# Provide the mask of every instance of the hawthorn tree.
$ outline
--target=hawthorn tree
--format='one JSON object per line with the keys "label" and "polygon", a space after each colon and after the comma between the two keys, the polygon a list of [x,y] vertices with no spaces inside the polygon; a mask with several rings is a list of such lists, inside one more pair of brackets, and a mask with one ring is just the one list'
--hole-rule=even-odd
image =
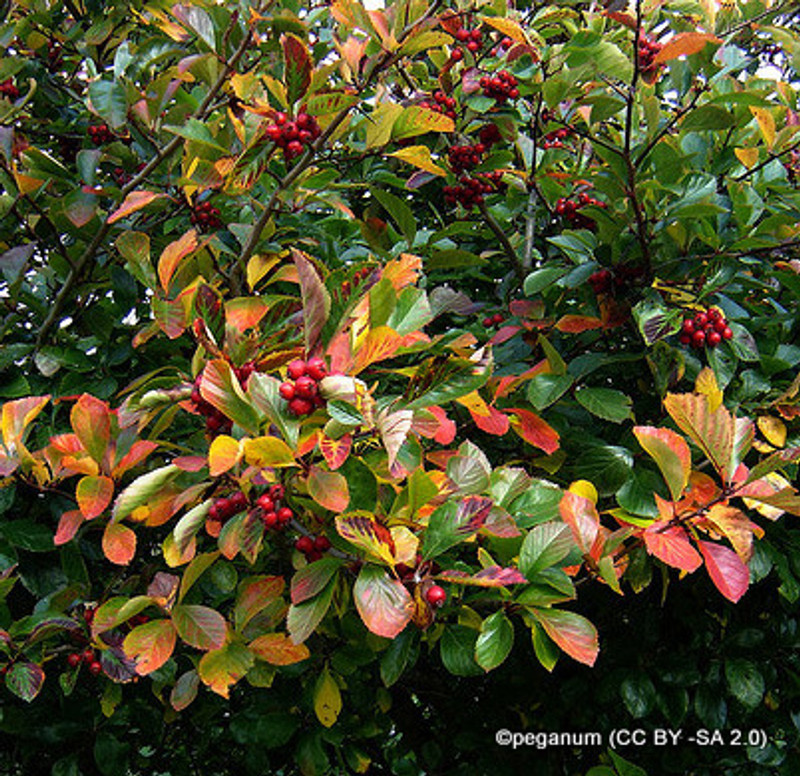
{"label": "hawthorn tree", "polygon": [[[770,641],[788,653],[796,644],[796,622],[786,611],[800,596],[794,534],[778,518],[797,514],[800,221],[796,6],[792,3],[636,2],[632,5],[397,2],[372,10],[356,2],[64,3],[22,0],[4,11],[0,68],[2,376],[0,571],[1,730],[9,737],[9,766],[25,773],[228,772],[230,752],[253,773],[474,772],[476,761],[513,774],[523,753],[497,751],[490,732],[516,675],[554,694],[593,679],[601,638],[612,644],[610,684],[630,718],[725,727],[728,695],[742,705],[730,716],[770,735],[731,756],[729,765],[789,774],[797,766],[796,689],[775,689],[797,668],[787,655],[768,672],[736,650]],[[745,635],[718,661],[697,668],[694,655],[722,637],[691,646],[684,673],[654,684],[612,613],[625,606],[636,622],[655,630],[667,587],[692,635],[712,634],[702,608],[679,602],[708,597]],[[452,689],[457,707],[478,695],[489,713],[450,748],[421,730]],[[519,712],[520,730],[592,729],[591,719],[537,698]],[[753,595],[771,612],[755,642],[744,606]],[[593,775],[638,772],[613,752]],[[564,773],[598,762],[599,751],[576,754]],[[593,716],[604,734],[621,718],[611,711]]]}

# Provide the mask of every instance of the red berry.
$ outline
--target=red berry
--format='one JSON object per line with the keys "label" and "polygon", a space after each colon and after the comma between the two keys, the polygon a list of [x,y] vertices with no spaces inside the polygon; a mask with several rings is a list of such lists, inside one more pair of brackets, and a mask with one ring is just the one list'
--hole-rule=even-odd
{"label": "red berry", "polygon": [[307,364],[307,373],[313,380],[320,381],[327,375],[327,368],[324,359],[316,357],[309,360]]}
{"label": "red berry", "polygon": [[721,312],[716,308],[711,308],[707,310],[707,317],[712,320],[718,320],[721,316]]}
{"label": "red berry", "polygon": [[291,379],[296,380],[306,374],[306,368],[307,366],[305,361],[298,359],[288,364],[287,371],[288,374]]}
{"label": "red berry", "polygon": [[733,337],[733,332],[731,328],[726,326],[724,330],[721,332],[723,339],[728,340],[732,339]]}
{"label": "red berry", "polygon": [[248,504],[248,500],[244,493],[240,491],[236,491],[229,499],[231,506],[232,513],[235,514],[244,510]]}
{"label": "red berry", "polygon": [[331,548],[331,544],[328,538],[324,535],[320,535],[315,538],[313,546],[316,551],[320,552],[324,552]]}
{"label": "red berry", "polygon": [[89,607],[84,610],[83,615],[84,621],[89,625],[93,622],[95,610],[94,607]]}
{"label": "red berry", "polygon": [[216,517],[214,518],[209,515],[210,519],[217,519],[221,520],[224,519],[232,514],[230,501],[226,498],[221,498],[216,501],[214,505],[216,508]]}
{"label": "red berry", "polygon": [[467,49],[472,53],[476,53],[480,51],[481,45],[478,41],[470,40],[466,45]]}
{"label": "red berry", "polygon": [[284,497],[285,493],[285,489],[283,485],[279,484],[274,484],[270,486],[269,493],[273,500],[278,501]]}
{"label": "red berry", "polygon": [[714,323],[714,327],[715,331],[719,333],[723,333],[726,328],[728,328],[727,321],[723,318],[718,318]]}
{"label": "red berry", "polygon": [[312,399],[316,393],[317,387],[315,380],[310,375],[304,375],[296,380],[295,387],[295,395],[301,399]]}
{"label": "red berry", "polygon": [[274,501],[268,494],[264,494],[257,499],[257,506],[261,508],[265,512],[269,512],[274,510],[275,505]]}
{"label": "red berry", "polygon": [[682,326],[682,331],[687,334],[693,333],[695,328],[694,321],[691,319],[684,319]]}
{"label": "red berry", "polygon": [[684,345],[688,345],[691,344],[692,338],[691,334],[687,333],[682,333],[679,338],[679,342]]}
{"label": "red berry", "polygon": [[433,606],[441,606],[445,601],[447,597],[446,591],[440,586],[434,585],[428,589],[425,595],[427,602]]}
{"label": "red berry", "polygon": [[284,524],[288,523],[293,518],[294,514],[290,508],[286,507],[283,507],[277,511],[277,518],[279,523]]}
{"label": "red berry", "polygon": [[310,414],[313,409],[312,403],[306,399],[300,398],[295,398],[290,401],[288,405],[289,412],[295,416],[299,417]]}
{"label": "red berry", "polygon": [[711,331],[711,332],[707,334],[707,338],[706,340],[709,347],[715,347],[720,344],[722,338],[721,334],[715,331]]}
{"label": "red berry", "polygon": [[271,529],[275,527],[278,523],[277,514],[273,511],[265,513],[262,517],[262,521],[264,525],[267,529]]}
{"label": "red berry", "polygon": [[704,328],[708,321],[708,316],[704,313],[698,313],[694,318],[695,325],[699,328]]}
{"label": "red berry", "polygon": [[493,315],[492,320],[493,324],[498,325],[503,323],[505,319],[503,315],[499,313],[497,313]]}
{"label": "red berry", "polygon": [[82,660],[86,663],[92,663],[95,659],[95,654],[93,649],[87,648],[82,654]]}
{"label": "red berry", "polygon": [[456,32],[455,36],[457,40],[461,42],[467,42],[470,38],[470,30],[465,28],[461,28]]}
{"label": "red berry", "polygon": [[295,386],[291,383],[285,382],[280,385],[279,389],[279,393],[281,397],[287,401],[291,401],[295,396]]}
{"label": "red berry", "polygon": [[493,324],[493,318],[492,316],[488,316],[483,319],[482,324],[485,327],[491,327]]}
{"label": "red berry", "polygon": [[88,669],[90,673],[94,676],[99,675],[102,671],[102,667],[100,662],[96,661],[90,663]]}
{"label": "red berry", "polygon": [[695,347],[700,348],[704,346],[706,339],[705,332],[701,331],[695,331],[692,337],[692,342]]}
{"label": "red berry", "polygon": [[77,653],[71,653],[67,658],[68,665],[73,668],[80,664],[81,660],[81,654]]}
{"label": "red berry", "polygon": [[451,59],[455,61],[461,61],[463,58],[463,51],[459,48],[455,48],[451,53]]}
{"label": "red berry", "polygon": [[295,549],[305,555],[313,551],[314,547],[314,540],[309,536],[304,535],[297,539],[295,543]]}

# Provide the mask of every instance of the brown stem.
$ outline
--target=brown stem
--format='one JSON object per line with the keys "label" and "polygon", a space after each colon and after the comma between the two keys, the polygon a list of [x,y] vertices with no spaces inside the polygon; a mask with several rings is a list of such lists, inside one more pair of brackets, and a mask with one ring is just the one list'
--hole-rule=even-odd
{"label": "brown stem", "polygon": [[488,210],[484,202],[481,202],[479,206],[482,216],[501,244],[505,253],[512,263],[520,285],[524,283],[526,275],[525,269],[516,252],[504,231],[496,221]]}

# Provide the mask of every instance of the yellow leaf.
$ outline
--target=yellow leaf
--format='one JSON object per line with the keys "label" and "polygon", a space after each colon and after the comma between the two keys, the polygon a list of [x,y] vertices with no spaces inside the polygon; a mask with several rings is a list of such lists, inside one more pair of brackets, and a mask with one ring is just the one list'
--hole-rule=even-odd
{"label": "yellow leaf", "polygon": [[242,447],[240,442],[229,436],[225,435],[220,435],[215,438],[211,444],[209,452],[209,465],[210,475],[214,477],[218,476],[228,471],[232,468],[241,460],[242,454]]}
{"label": "yellow leaf", "polygon": [[572,483],[569,488],[569,492],[570,492],[587,499],[594,504],[596,504],[598,500],[598,494],[594,485],[590,482],[586,480],[579,480]]}
{"label": "yellow leaf", "polygon": [[411,566],[415,565],[417,551],[419,544],[419,538],[409,529],[405,526],[394,526],[389,529],[394,543],[394,556],[396,563]]}
{"label": "yellow leaf", "polygon": [[314,710],[321,724],[329,728],[336,722],[342,707],[342,699],[338,685],[326,668],[317,681],[314,692]]}
{"label": "yellow leaf", "polygon": [[426,146],[418,145],[403,148],[386,155],[398,158],[427,172],[440,176],[446,176],[446,170],[434,163],[431,156],[430,149]]}
{"label": "yellow leaf", "polygon": [[704,367],[698,375],[695,385],[695,391],[707,397],[709,411],[713,413],[721,406],[723,398],[723,392],[719,389],[714,372],[708,367]]}
{"label": "yellow leaf", "polygon": [[247,270],[247,281],[251,291],[261,279],[274,267],[279,264],[283,256],[288,255],[288,251],[286,254],[271,254],[267,256],[255,255],[249,260]]}
{"label": "yellow leaf", "polygon": [[775,119],[769,109],[751,106],[750,110],[757,121],[762,135],[769,149],[774,145],[776,133]]}
{"label": "yellow leaf", "polygon": [[760,431],[767,441],[779,448],[784,447],[787,436],[787,430],[785,425],[780,419],[770,416],[762,416],[757,418],[757,424]]}
{"label": "yellow leaf", "polygon": [[294,454],[287,444],[277,437],[267,436],[254,439],[244,439],[244,456],[247,463],[261,468],[268,467],[283,467],[295,465]]}
{"label": "yellow leaf", "polygon": [[180,261],[194,251],[198,246],[198,237],[197,233],[194,229],[190,229],[183,236],[169,244],[164,250],[159,258],[158,269],[158,275],[164,290],[168,291],[170,282],[175,271]]}
{"label": "yellow leaf", "polygon": [[366,123],[366,148],[369,149],[384,145],[392,138],[392,130],[397,119],[403,114],[404,108],[396,103],[380,103],[372,113]]}
{"label": "yellow leaf", "polygon": [[121,219],[136,212],[148,205],[152,201],[165,197],[166,194],[148,191],[133,191],[128,194],[122,204],[108,217],[107,223],[112,224]]}
{"label": "yellow leaf", "polygon": [[460,404],[465,407],[471,412],[482,417],[488,417],[492,414],[489,408],[476,390],[466,395],[458,398],[455,400]]}
{"label": "yellow leaf", "polygon": [[753,167],[758,162],[759,156],[759,152],[757,148],[735,148],[734,152],[737,158],[743,165],[749,169]]}

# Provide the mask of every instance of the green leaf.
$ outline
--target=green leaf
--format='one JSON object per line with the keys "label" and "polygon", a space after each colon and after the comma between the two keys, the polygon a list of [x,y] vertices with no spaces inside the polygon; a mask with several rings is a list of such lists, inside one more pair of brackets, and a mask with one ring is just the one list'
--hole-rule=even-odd
{"label": "green leaf", "polygon": [[128,765],[130,745],[118,739],[110,732],[101,730],[95,739],[94,746],[94,758],[100,772],[105,776],[117,776],[128,771]]}
{"label": "green leaf", "polygon": [[90,84],[88,92],[92,106],[99,116],[113,129],[120,129],[126,126],[128,108],[126,90],[123,83],[97,80]]}
{"label": "green leaf", "polygon": [[364,424],[365,422],[363,415],[353,405],[341,400],[331,400],[326,403],[326,410],[330,417],[347,428],[355,428]]}
{"label": "green leaf", "polygon": [[472,536],[482,527],[494,503],[491,499],[479,496],[470,496],[458,502],[449,501],[439,507],[431,514],[423,542],[423,558],[428,559],[435,557]]}
{"label": "green leaf", "polygon": [[398,197],[385,190],[375,187],[371,187],[370,190],[372,194],[389,214],[407,241],[410,248],[413,244],[417,229],[416,222],[410,207]]}
{"label": "green leaf", "polygon": [[535,270],[526,277],[524,284],[524,291],[527,296],[532,296],[537,294],[544,290],[568,273],[569,268],[564,266],[555,266],[551,265]]}
{"label": "green leaf", "polygon": [[613,750],[609,749],[608,753],[619,776],[648,776],[648,774],[641,768],[629,762],[620,756],[618,753]]}
{"label": "green leaf", "polygon": [[528,383],[527,394],[528,399],[536,410],[540,411],[553,404],[565,394],[571,387],[574,381],[573,377],[568,374],[560,375],[548,373],[534,376]]}
{"label": "green leaf", "polygon": [[639,670],[624,678],[620,685],[620,693],[628,711],[634,719],[643,719],[654,709],[656,702],[656,689],[649,677]]}
{"label": "green leaf", "polygon": [[566,557],[574,545],[574,541],[570,527],[565,523],[552,521],[535,526],[530,530],[523,543],[520,553],[519,566],[520,570],[527,579],[531,579],[533,574],[546,568],[553,566]]}
{"label": "green leaf", "polygon": [[743,658],[735,658],[725,661],[725,675],[730,692],[738,700],[749,709],[754,709],[761,703],[765,690],[765,679],[754,663]]}
{"label": "green leaf", "polygon": [[576,459],[572,472],[575,479],[586,479],[595,484],[601,494],[606,495],[612,494],[628,481],[633,467],[633,457],[627,448],[610,445],[601,445],[590,447]]}
{"label": "green leaf", "polygon": [[537,622],[531,621],[531,632],[532,642],[536,656],[540,663],[549,672],[551,673],[561,653],[553,640],[549,637],[544,629]]}
{"label": "green leaf", "polygon": [[381,678],[385,686],[389,687],[396,683],[408,666],[414,662],[418,647],[418,636],[412,629],[405,629],[391,642],[381,658],[380,668]]}
{"label": "green leaf", "polygon": [[503,611],[499,610],[486,618],[481,625],[481,631],[475,646],[475,661],[487,672],[502,664],[510,652],[513,645],[514,631],[513,626]]}
{"label": "green leaf", "polygon": [[605,388],[580,388],[575,393],[575,398],[586,410],[600,418],[615,423],[619,423],[632,418],[632,400],[625,394],[617,390]]}
{"label": "green leaf", "polygon": [[446,626],[439,643],[442,662],[447,671],[456,676],[478,676],[485,673],[475,660],[475,647],[478,637],[478,632],[471,628],[459,625]]}
{"label": "green leaf", "polygon": [[132,482],[116,499],[112,513],[112,522],[119,522],[131,515],[136,509],[147,504],[151,500],[156,498],[168,484],[172,483],[182,472],[179,468],[171,464],[142,475]]}
{"label": "green leaf", "polygon": [[314,66],[308,49],[304,41],[295,35],[287,33],[282,35],[280,41],[283,52],[284,66],[284,74],[283,79],[287,89],[287,98],[291,105],[306,94],[310,85]]}
{"label": "green leaf", "polygon": [[329,609],[336,584],[336,579],[334,576],[319,594],[298,604],[292,604],[287,615],[287,629],[293,641],[297,644],[304,642],[314,631]]}
{"label": "green leaf", "polygon": [[5,683],[8,690],[26,702],[30,702],[39,694],[45,679],[45,672],[38,664],[22,661],[12,663],[5,675]]}

